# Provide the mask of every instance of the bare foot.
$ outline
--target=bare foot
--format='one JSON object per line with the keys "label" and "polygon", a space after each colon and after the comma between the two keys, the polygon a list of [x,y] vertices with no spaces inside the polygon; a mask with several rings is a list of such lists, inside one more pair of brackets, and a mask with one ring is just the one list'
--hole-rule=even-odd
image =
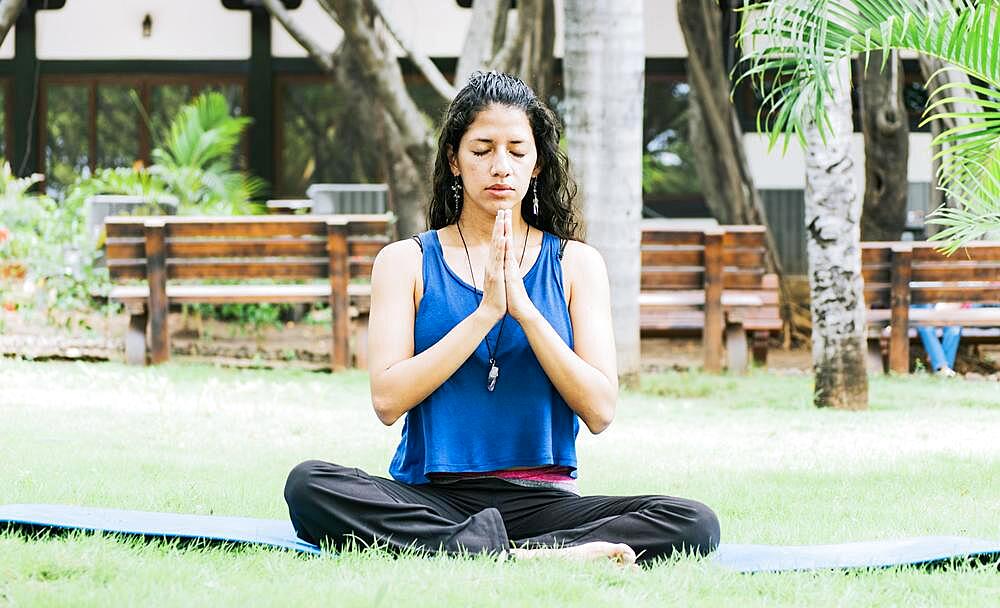
{"label": "bare foot", "polygon": [[596,541],[580,545],[557,548],[519,549],[510,549],[511,556],[520,559],[547,558],[563,558],[584,561],[592,561],[607,559],[621,566],[636,568],[636,555],[634,551],[629,545],[622,543],[613,543],[601,541]]}

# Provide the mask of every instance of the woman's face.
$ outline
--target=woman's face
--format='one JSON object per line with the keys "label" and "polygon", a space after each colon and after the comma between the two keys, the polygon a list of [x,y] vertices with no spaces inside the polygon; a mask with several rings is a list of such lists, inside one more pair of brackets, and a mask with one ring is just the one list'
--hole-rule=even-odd
{"label": "woman's face", "polygon": [[489,215],[495,215],[497,210],[514,208],[520,203],[529,188],[531,178],[538,175],[537,151],[532,130],[527,115],[522,109],[505,105],[493,104],[480,111],[462,137],[457,154],[450,152],[449,157],[452,174],[461,176],[466,204],[470,203],[482,209]]}

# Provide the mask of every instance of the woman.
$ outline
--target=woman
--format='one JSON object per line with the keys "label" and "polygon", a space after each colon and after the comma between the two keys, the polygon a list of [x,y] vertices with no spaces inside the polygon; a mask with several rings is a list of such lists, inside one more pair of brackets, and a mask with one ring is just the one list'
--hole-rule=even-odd
{"label": "woman", "polygon": [[369,365],[374,409],[387,426],[406,414],[402,437],[387,479],[331,463],[309,461],[293,469],[284,492],[294,526],[302,539],[342,546],[354,538],[398,550],[409,547],[430,551],[489,553],[525,558],[556,556],[640,563],[681,550],[708,553],[719,543],[719,525],[713,512],[698,502],[662,496],[580,496],[577,489],[575,441],[579,419],[596,435],[612,422],[618,390],[607,273],[599,252],[575,238],[577,227],[566,158],[559,148],[559,129],[555,117],[523,82],[504,73],[476,73],[450,105],[439,141],[427,232],[386,246],[373,264],[369,334]]}

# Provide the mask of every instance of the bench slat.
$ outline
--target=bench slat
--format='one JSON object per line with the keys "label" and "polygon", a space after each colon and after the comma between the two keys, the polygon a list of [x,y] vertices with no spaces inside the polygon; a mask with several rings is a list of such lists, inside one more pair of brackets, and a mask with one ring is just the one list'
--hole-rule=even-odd
{"label": "bench slat", "polygon": [[[329,283],[298,285],[168,285],[167,290],[168,299],[178,303],[213,303],[217,304],[238,302],[295,303],[322,301],[329,297],[330,287]],[[112,300],[121,302],[144,301],[148,298],[149,290],[147,286],[114,286],[108,295]],[[352,298],[369,298],[371,290],[370,284],[348,284],[348,295]]]}
{"label": "bench slat", "polygon": [[958,259],[950,262],[913,264],[911,282],[946,282],[951,283],[965,281],[979,281],[1000,282],[1000,261],[965,261]]}
{"label": "bench slat", "polygon": [[[641,253],[641,266],[646,267],[669,266],[691,266],[704,267],[704,252],[702,247],[682,246],[677,247],[657,245],[643,246]],[[748,268],[761,268],[765,266],[765,255],[763,249],[749,248],[732,248],[723,250],[723,265],[727,267]]]}
{"label": "bench slat", "polygon": [[[939,326],[954,325],[988,327],[995,326],[1000,326],[1000,308],[937,309],[926,309],[914,308],[909,311],[910,325],[932,325]],[[866,312],[866,323],[870,324],[883,323],[889,323],[891,316],[889,309],[875,309]]]}
{"label": "bench slat", "polygon": [[107,260],[118,259],[133,259],[144,258],[145,254],[145,239],[141,237],[117,237],[106,239],[106,251],[105,255]]}
{"label": "bench slat", "polygon": [[704,236],[701,231],[653,229],[644,226],[642,229],[641,240],[641,245],[644,246],[649,244],[674,245],[703,246],[704,242]]}
{"label": "bench slat", "polygon": [[297,237],[309,236],[319,238],[325,238],[327,232],[326,223],[313,219],[307,222],[280,221],[260,222],[243,221],[237,222],[220,222],[210,219],[204,219],[197,221],[179,223],[171,222],[167,224],[167,234],[169,239],[184,238],[252,238]]}
{"label": "bench slat", "polygon": [[325,258],[275,258],[273,259],[259,259],[249,262],[234,259],[196,260],[168,260],[167,267],[168,279],[306,279],[327,277],[329,272],[329,260]]}
{"label": "bench slat", "polygon": [[230,240],[191,240],[174,238],[167,241],[167,254],[169,258],[247,258],[270,257],[321,257],[325,255],[327,246],[326,239],[278,238],[265,238]]}
{"label": "bench slat", "polygon": [[[705,299],[705,290],[676,290],[659,292],[655,291],[647,292],[640,292],[638,300],[640,308],[682,306],[694,307],[704,305]],[[724,291],[722,295],[722,303],[724,307],[745,306],[762,306],[776,303],[775,293],[762,292]],[[775,296],[774,302],[768,301]]]}
{"label": "bench slat", "polygon": [[[690,289],[702,288],[704,284],[704,270],[696,267],[654,267],[643,269],[641,276],[641,289],[645,290]],[[725,268],[723,274],[723,287],[727,289],[752,289],[761,287],[764,274],[764,269],[751,270],[741,269],[736,270]]]}
{"label": "bench slat", "polygon": [[996,282],[989,283],[985,282],[978,284],[949,284],[930,286],[911,284],[911,302],[915,304],[924,303],[953,302],[1000,302],[1000,283]]}
{"label": "bench slat", "polygon": [[959,249],[949,256],[938,250],[939,244],[928,245],[920,244],[913,248],[913,262],[953,262],[982,260],[987,261],[995,261],[1000,260],[1000,245],[994,242],[979,242],[970,244]]}

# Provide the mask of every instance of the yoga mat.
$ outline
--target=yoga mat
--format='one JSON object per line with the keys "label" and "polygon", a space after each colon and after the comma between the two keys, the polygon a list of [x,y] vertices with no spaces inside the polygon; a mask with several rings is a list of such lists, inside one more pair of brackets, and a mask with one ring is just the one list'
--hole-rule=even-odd
{"label": "yoga mat", "polygon": [[[0,528],[55,529],[100,531],[154,538],[172,538],[270,546],[312,554],[321,553],[318,547],[298,539],[289,521],[239,517],[178,514],[43,504],[0,505]],[[722,544],[710,559],[726,569],[744,573],[826,569],[880,568],[898,565],[929,565],[961,558],[975,558],[985,561],[1000,561],[1000,542],[961,537],[935,536],[906,539],[819,545],[783,546],[744,544]]]}
{"label": "yoga mat", "polygon": [[263,545],[316,554],[321,553],[318,546],[299,540],[290,521],[224,516],[181,514],[46,504],[16,504],[0,506],[0,528],[10,525],[32,529],[56,529],[100,531],[147,537],[174,538],[190,540],[200,539],[211,541]]}

